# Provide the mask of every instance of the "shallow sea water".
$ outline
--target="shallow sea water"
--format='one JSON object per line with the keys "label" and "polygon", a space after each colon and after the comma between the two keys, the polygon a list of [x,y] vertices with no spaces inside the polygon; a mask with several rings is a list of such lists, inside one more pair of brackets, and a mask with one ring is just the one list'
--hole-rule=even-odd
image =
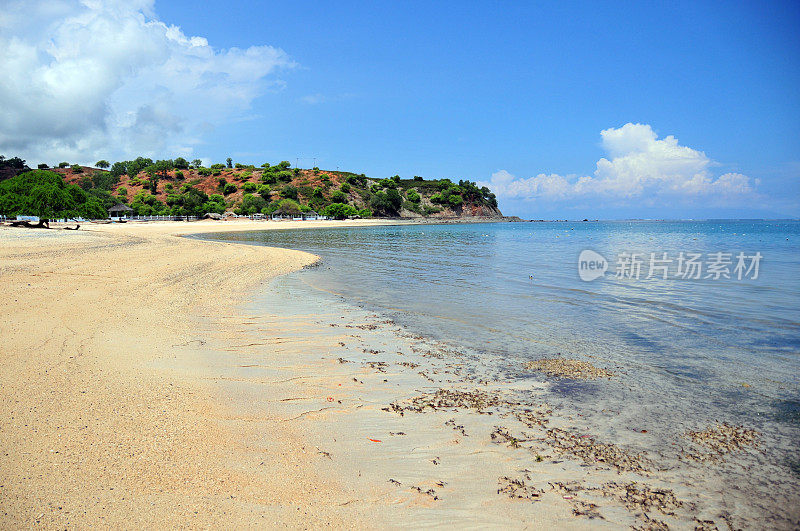
{"label": "shallow sea water", "polygon": [[[278,230],[218,234],[211,238],[309,251],[322,257],[321,266],[289,275],[276,283],[276,289],[318,299],[335,296],[394,320],[411,332],[453,345],[481,359],[481,371],[489,364],[494,375],[522,384],[543,377],[524,368],[524,362],[558,355],[585,360],[616,373],[614,379],[583,382],[549,379],[547,400],[579,426],[637,450],[673,459],[684,433],[719,421],[748,426],[762,433],[762,454],[749,464],[760,469],[757,481],[750,472],[733,470],[726,472],[751,482],[757,492],[788,491],[798,487],[800,435],[800,223],[789,221],[621,222],[412,225],[353,228]],[[679,253],[700,253],[704,278],[715,253],[731,253],[730,278],[675,279],[676,262],[670,263],[666,281],[660,274],[647,278],[651,253],[676,260]],[[579,279],[577,258],[588,248],[608,259],[609,272],[590,283]],[[643,261],[639,278],[616,278],[619,253],[639,253]],[[748,256],[761,253],[758,278],[736,279],[736,255],[741,252]]]}

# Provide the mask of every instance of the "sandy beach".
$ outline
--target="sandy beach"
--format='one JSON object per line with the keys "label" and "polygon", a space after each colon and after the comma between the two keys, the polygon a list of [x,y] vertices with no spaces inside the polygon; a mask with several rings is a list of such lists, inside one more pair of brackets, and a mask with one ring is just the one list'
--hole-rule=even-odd
{"label": "sandy beach", "polygon": [[177,238],[179,233],[260,228],[264,225],[199,223],[88,225],[75,232],[0,229],[0,274],[4,291],[0,328],[3,369],[0,379],[0,449],[0,522],[3,528],[100,526],[160,526],[261,525],[263,521],[301,525],[352,522],[338,511],[326,510],[324,502],[335,486],[320,483],[289,430],[276,435],[269,451],[256,456],[247,450],[248,428],[222,423],[227,411],[214,383],[168,365],[181,345],[192,347],[185,362],[197,366],[205,334],[201,322],[211,327],[216,318],[228,317],[247,291],[267,279],[312,263],[315,258],[305,253]]}
{"label": "sandy beach", "polygon": [[[645,457],[572,430],[573,420],[553,414],[548,405],[535,399],[519,402],[519,390],[535,398],[537,390],[481,370],[463,353],[409,332],[332,294],[323,300],[304,296],[280,275],[315,264],[315,256],[297,251],[179,237],[207,232],[344,225],[340,222],[196,222],[84,226],[80,231],[0,229],[0,273],[5,291],[0,323],[3,366],[0,401],[0,525],[5,528],[136,527],[422,527],[451,526],[578,528],[721,528],[742,525],[729,515],[746,493],[732,493],[711,473],[699,491],[676,472],[663,472]],[[613,374],[590,366],[549,364],[545,369],[583,378],[611,378]]]}

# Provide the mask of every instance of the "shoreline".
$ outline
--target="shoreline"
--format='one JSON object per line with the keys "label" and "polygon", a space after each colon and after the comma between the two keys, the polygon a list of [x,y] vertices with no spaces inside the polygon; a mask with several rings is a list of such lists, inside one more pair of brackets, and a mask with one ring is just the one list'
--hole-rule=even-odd
{"label": "shoreline", "polygon": [[[37,432],[28,441],[24,422],[0,430],[0,447],[21,449],[0,467],[1,493],[12,510],[3,507],[0,521],[13,525],[40,523],[50,526],[91,524],[194,525],[391,526],[410,521],[421,526],[467,524],[588,528],[668,524],[679,527],[710,519],[719,527],[732,523],[710,508],[688,511],[696,502],[688,491],[675,489],[674,498],[654,497],[653,492],[672,492],[670,482],[655,472],[640,470],[615,445],[571,433],[571,421],[548,412],[539,387],[525,403],[518,402],[516,384],[501,377],[477,377],[468,354],[411,333],[336,296],[317,297],[291,283],[316,258],[300,251],[177,237],[197,233],[198,223],[102,226],[95,234],[62,233],[26,239],[8,254],[5,230],[0,230],[4,278],[10,270],[28,298],[0,319],[0,332],[58,317],[66,321],[52,327],[55,341],[41,342],[42,327],[19,345],[6,346],[2,356],[14,362],[13,348],[42,349],[43,354],[15,364],[2,377],[4,419],[36,421]],[[206,223],[209,232],[387,224],[379,222],[273,223]],[[94,256],[114,255],[98,273],[89,263],[76,264],[86,246]],[[127,304],[140,304],[129,313],[119,311],[119,287],[134,291]],[[640,484],[636,496],[650,502],[626,507],[624,488]],[[38,246],[51,261],[25,267]],[[587,452],[610,452],[605,464],[586,461]],[[85,315],[72,311],[75,301],[98,306]],[[28,296],[22,282],[40,282],[38,293]],[[67,405],[65,414],[41,397],[57,398]],[[73,250],[56,245],[60,234],[69,234]],[[84,385],[62,394],[52,384]],[[13,380],[35,372],[32,387]],[[74,297],[65,280],[81,280]],[[94,413],[84,427],[67,425]],[[28,474],[28,485],[22,484],[15,467]],[[148,261],[125,268],[124,258]],[[21,313],[37,303],[39,315]],[[41,293],[41,288],[58,290],[57,297]],[[32,455],[47,457],[42,464],[31,462]],[[74,372],[51,369],[68,365]]]}
{"label": "shoreline", "polygon": [[[287,418],[305,426],[317,464],[329,467],[350,486],[361,486],[351,502],[361,504],[366,512],[380,507],[381,525],[413,521],[435,526],[475,524],[489,526],[577,528],[747,528],[767,520],[774,528],[791,528],[792,510],[782,514],[774,506],[745,503],[747,492],[732,491],[715,465],[739,466],[740,460],[759,452],[745,443],[740,450],[700,457],[685,468],[666,467],[662,456],[631,452],[624,443],[585,431],[581,419],[554,410],[544,399],[552,378],[536,377],[538,384],[508,378],[504,373],[491,373],[491,363],[481,366],[481,359],[448,344],[418,336],[373,311],[354,305],[339,295],[302,288],[301,271],[275,279],[245,311],[255,332],[253,341],[285,328],[302,328],[301,340],[290,333],[280,348],[282,364],[278,368],[259,347],[244,354],[248,367],[237,373],[235,386],[250,387],[252,395],[236,393],[246,411],[255,397],[269,395],[267,402],[281,403]],[[284,378],[294,383],[290,388],[267,390],[266,384]],[[280,315],[270,312],[276,300],[282,301]]]}

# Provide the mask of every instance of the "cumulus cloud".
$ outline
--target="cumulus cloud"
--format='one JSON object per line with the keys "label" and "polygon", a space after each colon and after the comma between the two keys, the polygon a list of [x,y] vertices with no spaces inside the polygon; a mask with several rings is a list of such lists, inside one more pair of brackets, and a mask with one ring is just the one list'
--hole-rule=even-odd
{"label": "cumulus cloud", "polygon": [[584,198],[604,198],[621,200],[643,198],[652,201],[668,198],[691,200],[712,198],[716,201],[742,199],[755,196],[755,183],[748,176],[737,173],[727,173],[715,177],[713,171],[716,164],[702,152],[679,144],[677,139],[670,135],[660,140],[649,125],[628,123],[619,128],[611,128],[601,131],[602,146],[608,156],[600,159],[593,174],[581,176],[566,176],[542,173],[529,178],[518,178],[503,169],[495,172],[488,183],[480,183],[490,187],[501,198],[554,200]]}
{"label": "cumulus cloud", "polygon": [[22,155],[32,161],[67,160],[89,162],[99,158],[121,158],[138,155],[166,156],[172,154],[191,155],[204,134],[217,124],[243,116],[255,98],[277,82],[269,77],[280,69],[294,66],[283,50],[268,46],[254,46],[244,49],[215,50],[203,37],[185,35],[180,28],[154,19],[152,0],[27,0],[7,2],[0,17],[0,102],[0,152]]}

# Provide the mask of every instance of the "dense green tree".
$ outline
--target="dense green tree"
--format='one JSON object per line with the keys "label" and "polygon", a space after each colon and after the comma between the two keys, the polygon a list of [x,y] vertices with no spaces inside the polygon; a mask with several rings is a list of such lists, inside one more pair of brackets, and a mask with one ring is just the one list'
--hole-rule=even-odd
{"label": "dense green tree", "polygon": [[322,215],[336,219],[344,219],[358,215],[359,211],[353,206],[341,203],[333,203],[326,207],[320,212]]}
{"label": "dense green tree", "polygon": [[173,167],[176,169],[189,169],[189,164],[187,160],[185,158],[181,157],[177,157],[173,162]]}
{"label": "dense green tree", "polygon": [[186,215],[195,216],[199,217],[205,214],[204,205],[209,201],[209,197],[205,192],[193,187],[189,187],[185,192],[181,194],[181,205],[184,209]]}
{"label": "dense green tree", "polygon": [[280,193],[281,197],[288,199],[297,200],[298,198],[298,190],[295,186],[287,185],[281,189]]}
{"label": "dense green tree", "polygon": [[135,177],[142,171],[147,167],[152,165],[153,163],[152,159],[142,157],[138,157],[132,161],[124,161],[126,168],[128,176],[131,178]]}
{"label": "dense green tree", "polygon": [[109,162],[103,159],[101,159],[95,163],[95,167],[103,169],[107,168],[110,166]]}
{"label": "dense green tree", "polygon": [[261,212],[267,205],[266,201],[261,196],[250,194],[244,194],[243,197],[241,206],[236,213],[243,215],[250,215]]}
{"label": "dense green tree", "polygon": [[6,159],[4,155],[0,155],[0,168],[6,167],[11,168],[18,170],[22,170],[26,169],[26,161],[16,156],[9,159]]}
{"label": "dense green tree", "polygon": [[265,213],[271,213],[270,210],[275,213],[279,214],[290,215],[297,215],[301,213],[301,209],[299,203],[291,199],[284,199],[270,205]]}
{"label": "dense green tree", "polygon": [[227,168],[233,168],[233,163],[232,158],[228,157],[226,160],[227,166]]}
{"label": "dense green tree", "polygon": [[110,171],[111,175],[112,175],[118,178],[127,173],[127,165],[125,161],[120,161],[114,163],[111,167]]}
{"label": "dense green tree", "polygon": [[169,177],[168,172],[174,168],[174,161],[170,159],[164,160],[157,160],[152,166],[154,172],[159,174],[161,178],[166,179]]}
{"label": "dense green tree", "polygon": [[348,175],[347,180],[348,183],[354,186],[361,187],[361,188],[365,187],[367,183],[367,179],[364,174],[358,175],[354,175],[350,174],[352,175]]}
{"label": "dense green tree", "polygon": [[256,187],[256,192],[263,198],[268,201],[269,201],[271,194],[271,189],[269,185],[258,185],[257,189]]}
{"label": "dense green tree", "polygon": [[395,212],[399,212],[400,208],[402,204],[402,197],[397,189],[390,189],[386,191],[387,198],[392,208]]}
{"label": "dense green tree", "polygon": [[130,205],[134,210],[137,215],[145,216],[150,215],[160,215],[167,212],[164,204],[158,201],[156,197],[145,190],[140,190],[133,198]]}
{"label": "dense green tree", "polygon": [[219,194],[212,194],[208,197],[208,201],[203,205],[203,209],[205,213],[212,212],[222,214],[225,212],[226,207],[225,200],[223,196]]}
{"label": "dense green tree", "polygon": [[107,191],[111,191],[115,185],[119,183],[119,178],[114,176],[110,172],[100,171],[94,171],[91,176],[92,186],[94,188]]}
{"label": "dense green tree", "polygon": [[79,217],[94,218],[106,218],[107,214],[100,201],[75,185],[67,184],[59,174],[43,170],[36,170],[17,175],[0,183],[0,213],[7,216],[22,215],[38,216],[41,220]]}
{"label": "dense green tree", "polygon": [[347,195],[340,190],[336,190],[338,191],[333,192],[330,197],[332,202],[335,203],[347,203]]}

